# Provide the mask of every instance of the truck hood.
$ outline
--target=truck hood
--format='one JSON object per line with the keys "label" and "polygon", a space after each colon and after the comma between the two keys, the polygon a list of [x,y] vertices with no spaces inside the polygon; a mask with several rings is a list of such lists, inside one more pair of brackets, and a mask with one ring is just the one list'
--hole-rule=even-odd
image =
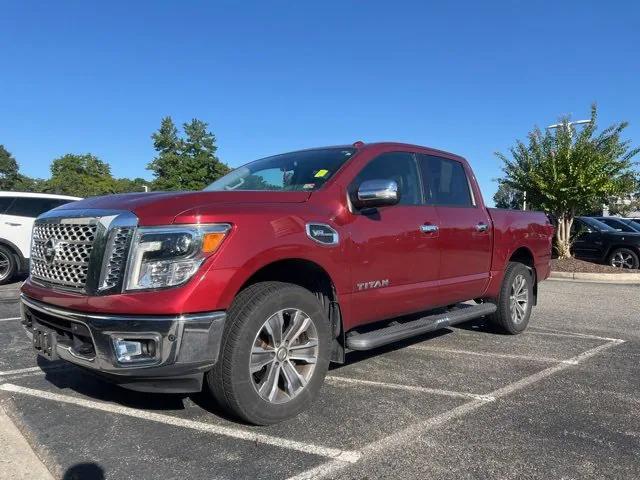
{"label": "truck hood", "polygon": [[74,210],[124,210],[133,212],[139,219],[141,225],[164,225],[171,224],[180,213],[197,208],[204,210],[209,206],[213,208],[224,205],[243,204],[303,203],[310,197],[310,192],[239,191],[198,191],[196,192],[157,192],[120,194],[88,198],[58,207],[55,211]]}

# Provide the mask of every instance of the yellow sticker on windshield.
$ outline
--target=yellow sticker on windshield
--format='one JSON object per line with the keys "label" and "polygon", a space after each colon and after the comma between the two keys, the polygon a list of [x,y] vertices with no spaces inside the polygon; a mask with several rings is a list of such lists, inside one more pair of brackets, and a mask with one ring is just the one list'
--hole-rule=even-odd
{"label": "yellow sticker on windshield", "polygon": [[329,172],[329,171],[325,169],[320,169],[315,175],[316,178],[322,178],[328,174]]}

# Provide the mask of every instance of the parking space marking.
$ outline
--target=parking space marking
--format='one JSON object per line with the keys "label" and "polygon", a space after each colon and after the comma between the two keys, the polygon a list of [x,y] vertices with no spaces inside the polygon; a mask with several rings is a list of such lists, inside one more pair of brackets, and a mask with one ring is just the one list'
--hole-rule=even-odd
{"label": "parking space marking", "polygon": [[285,480],[312,480],[317,479],[324,478],[341,469],[348,465],[338,460],[329,460],[331,461],[325,462],[318,466],[295,475],[288,478]]}
{"label": "parking space marking", "polygon": [[375,387],[400,390],[404,390],[422,393],[426,393],[451,397],[457,398],[474,399],[486,402],[496,400],[489,396],[463,392],[453,391],[417,386],[389,383],[358,379],[331,375],[326,377],[326,380],[331,383],[346,383],[360,385],[366,385]]}
{"label": "parking space marking", "polygon": [[29,368],[16,369],[14,370],[0,371],[0,377],[3,376],[13,375],[27,373],[36,372],[40,372],[43,370],[39,367],[27,367]]}
{"label": "parking space marking", "polygon": [[69,365],[62,364],[44,368],[40,367],[30,367],[21,369],[2,371],[0,371],[0,377],[5,377],[4,380],[12,379],[11,380],[22,378],[47,374],[50,371],[57,371],[67,369],[69,368]]}
{"label": "parking space marking", "polygon": [[9,317],[11,318],[6,318],[0,319],[0,322],[5,322],[19,320],[22,318],[20,317]]}
{"label": "parking space marking", "polygon": [[624,342],[624,340],[616,338],[598,336],[589,334],[559,330],[551,329],[540,327],[534,327],[527,330],[529,334],[530,333],[540,335],[549,335],[554,336],[576,338],[580,338],[598,340],[610,342]]}
{"label": "parking space marking", "polygon": [[[405,429],[368,444],[359,451],[361,460],[373,456],[377,456],[391,449],[415,440],[417,436],[442,426],[450,421],[461,417],[486,405],[486,401],[475,399],[452,409],[413,425]],[[620,339],[612,339],[612,340],[588,350],[571,358],[574,363],[559,363],[543,370],[490,392],[489,396],[499,399],[545,379],[550,376],[580,363],[614,346],[625,342]],[[324,469],[319,466],[292,477],[287,480],[315,480],[327,477],[348,466],[348,464],[333,462],[325,462]]]}
{"label": "parking space marking", "polygon": [[346,464],[356,462],[360,457],[360,452],[343,450],[306,443],[235,428],[221,426],[172,416],[118,405],[95,401],[28,388],[8,383],[0,384],[0,390],[78,406],[95,410],[147,420],[177,427],[186,428],[245,441],[253,442],[334,459]]}
{"label": "parking space marking", "polygon": [[413,345],[405,348],[416,350],[449,353],[461,355],[467,355],[488,357],[510,359],[532,361],[544,363],[565,363],[571,365],[576,365],[575,360],[567,360],[538,356],[530,356],[514,354],[508,354],[462,350],[427,346]]}

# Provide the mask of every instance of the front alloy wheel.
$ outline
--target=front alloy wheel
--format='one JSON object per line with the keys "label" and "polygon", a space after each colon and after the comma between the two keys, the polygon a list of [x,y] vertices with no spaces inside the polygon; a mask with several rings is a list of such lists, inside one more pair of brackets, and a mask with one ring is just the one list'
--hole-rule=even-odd
{"label": "front alloy wheel", "polygon": [[305,388],[313,374],[319,353],[318,335],[315,327],[309,316],[301,310],[294,308],[289,308],[278,311],[274,314],[263,324],[254,341],[250,357],[250,372],[256,392],[265,400],[272,403],[283,403],[292,400]]}
{"label": "front alloy wheel", "polygon": [[325,309],[312,292],[297,285],[282,282],[268,281],[251,285],[239,293],[228,312],[218,360],[206,377],[206,385],[221,407],[245,421],[260,425],[272,424],[291,418],[309,407],[318,394],[329,366],[331,339],[330,322]]}

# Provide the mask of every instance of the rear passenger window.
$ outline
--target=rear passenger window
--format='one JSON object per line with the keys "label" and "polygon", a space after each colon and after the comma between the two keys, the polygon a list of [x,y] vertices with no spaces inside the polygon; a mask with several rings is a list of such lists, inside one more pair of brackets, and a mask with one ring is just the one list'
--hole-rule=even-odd
{"label": "rear passenger window", "polygon": [[69,203],[69,200],[64,200],[52,198],[19,197],[18,196],[5,213],[10,215],[34,218],[45,212],[64,204]]}
{"label": "rear passenger window", "polygon": [[3,214],[11,204],[13,202],[14,198],[15,197],[9,197],[1,196],[0,199],[0,214]]}
{"label": "rear passenger window", "polygon": [[393,180],[397,182],[400,192],[400,199],[399,204],[404,205],[418,205],[422,203],[422,199],[417,166],[413,154],[401,152],[384,153],[366,165],[356,178],[353,184],[354,191],[363,181],[374,180]]}
{"label": "rear passenger window", "polygon": [[445,206],[473,207],[473,202],[470,190],[470,186],[463,165],[459,162],[440,157],[425,155],[420,155],[420,161],[427,204]]}

